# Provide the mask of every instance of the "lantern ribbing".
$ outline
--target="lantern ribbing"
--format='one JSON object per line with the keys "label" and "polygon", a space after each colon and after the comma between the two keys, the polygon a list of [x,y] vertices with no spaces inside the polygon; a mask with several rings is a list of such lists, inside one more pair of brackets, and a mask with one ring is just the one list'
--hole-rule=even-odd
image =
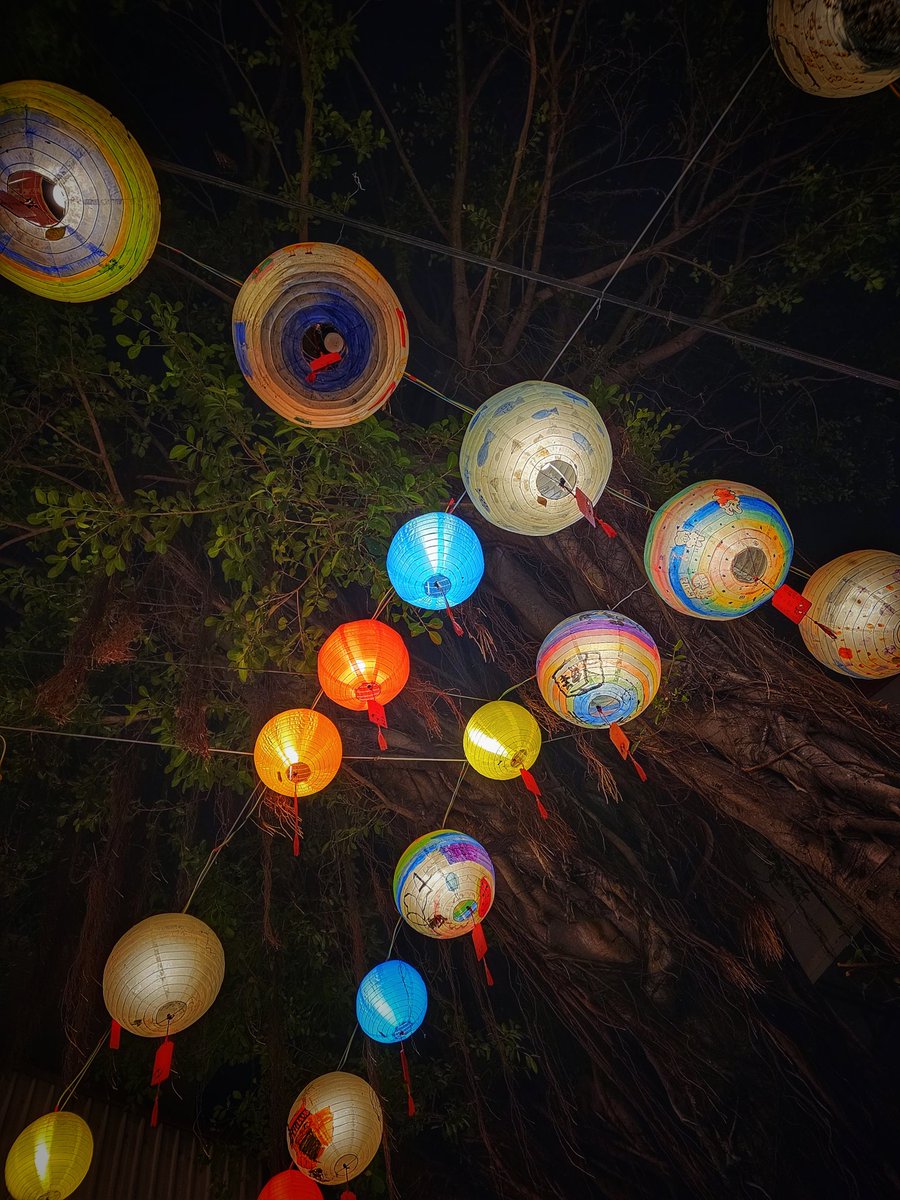
{"label": "lantern ribbing", "polygon": [[807,617],[799,625],[806,648],[823,665],[848,676],[865,679],[883,678],[900,673],[900,555],[885,551],[865,550],[845,554],[819,568],[808,580],[802,595],[812,604]]}
{"label": "lantern ribbing", "polygon": [[463,735],[463,750],[470,765],[483,776],[498,780],[508,780],[518,777],[536,761],[541,748],[541,732],[538,723],[526,708],[511,701],[497,700],[481,706],[469,720]]}
{"label": "lantern ribbing", "polygon": [[80,1186],[89,1170],[93,1154],[93,1140],[90,1128],[80,1116],[67,1110],[43,1115],[30,1124],[18,1135],[7,1156],[5,1167],[6,1188],[13,1200],[64,1200]]}
{"label": "lantern ribbing", "polygon": [[339,769],[342,758],[342,742],[337,728],[329,718],[311,709],[292,709],[276,715],[264,725],[257,738],[254,749],[254,764],[261,780],[270,789],[284,796],[308,796],[320,791],[330,783]]}
{"label": "lantern ribbing", "polygon": [[287,1122],[287,1138],[289,1153],[299,1169],[318,1182],[326,1184],[344,1184],[366,1169],[380,1146],[383,1126],[381,1103],[372,1088],[358,1076],[340,1070],[321,1076],[307,1085],[292,1105]]}
{"label": "lantern ribbing", "polygon": [[412,1035],[421,1025],[427,1012],[428,1000],[427,988],[421,975],[415,968],[399,959],[389,959],[371,969],[364,977],[357,990],[356,1003],[357,1020],[362,1031],[373,1040],[386,1044],[401,1042]]}
{"label": "lantern ribbing", "polygon": [[402,526],[393,537],[387,555],[386,569],[392,585],[401,599],[417,607],[432,610],[443,609],[447,604],[456,605],[469,598],[478,586],[484,571],[484,559],[479,539],[467,523],[450,512],[433,512],[414,518]]}
{"label": "lantern ribbing", "polygon": [[438,830],[416,839],[402,854],[396,866],[393,881],[393,894],[398,911],[405,922],[418,932],[436,939],[455,938],[471,932],[487,914],[493,901],[495,885],[493,864],[484,847],[473,838],[456,830]]}

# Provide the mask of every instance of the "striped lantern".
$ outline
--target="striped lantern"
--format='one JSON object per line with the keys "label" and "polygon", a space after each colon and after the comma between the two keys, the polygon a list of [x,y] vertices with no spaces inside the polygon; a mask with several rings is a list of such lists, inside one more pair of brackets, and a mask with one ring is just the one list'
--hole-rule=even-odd
{"label": "striped lantern", "polygon": [[391,287],[366,259],[341,246],[310,242],[288,246],[273,253],[253,271],[241,287],[233,311],[233,342],[241,371],[257,395],[273,410],[293,423],[319,428],[335,428],[360,422],[382,408],[403,376],[408,354],[407,326],[403,310]]}
{"label": "striped lantern", "polygon": [[7,1156],[5,1167],[5,1183],[12,1200],[64,1200],[76,1190],[88,1174],[93,1154],[93,1140],[90,1128],[83,1119],[74,1113],[64,1110],[44,1115],[30,1124],[18,1135]]}
{"label": "striped lantern", "polygon": [[361,1029],[370,1038],[384,1044],[402,1042],[418,1030],[426,1015],[428,1003],[427,989],[421,974],[413,967],[399,959],[390,959],[371,969],[360,983],[356,998],[356,1016]]}
{"label": "striped lantern", "polygon": [[450,939],[472,932],[486,916],[493,902],[495,883],[493,864],[485,849],[473,838],[455,830],[438,830],[416,839],[404,852],[397,863],[393,880],[394,900],[401,917],[415,931],[436,939]]}
{"label": "striped lantern", "polygon": [[337,728],[329,718],[312,709],[293,709],[278,714],[264,725],[257,738],[254,749],[254,762],[258,775],[265,786],[285,797],[308,796],[320,791],[330,783],[339,769],[342,758],[342,742]]}
{"label": "striped lantern", "polygon": [[140,1036],[152,1038],[175,1034],[191,1025],[205,1014],[215,1000],[223,982],[225,966],[223,947],[215,933],[200,920],[186,913],[164,913],[148,917],[127,931],[114,946],[105,966],[102,984],[104,1002],[113,1020],[124,1029]]}
{"label": "striped lantern", "polygon": [[[880,679],[900,673],[900,555],[886,551],[866,550],[845,554],[818,569],[807,582],[802,594],[811,604],[807,619],[800,622],[800,631],[807,649],[822,664],[836,671],[859,679]],[[820,625],[835,634],[833,639]]]}
{"label": "striped lantern", "polygon": [[372,618],[342,624],[325,641],[319,651],[317,666],[320,685],[325,694],[336,703],[353,711],[367,710],[371,721],[379,727],[379,744],[382,750],[387,747],[382,731],[387,724],[383,706],[398,695],[408,681],[410,666],[409,655],[402,638],[394,629]]}
{"label": "striped lantern", "polygon": [[460,470],[466,490],[477,510],[493,525],[516,533],[538,536],[555,533],[576,522],[583,514],[575,492],[579,491],[594,504],[605,489],[613,463],[609,435],[597,410],[585,396],[559,385],[533,380],[506,388],[482,404],[470,421],[460,450]]}
{"label": "striped lantern", "polygon": [[653,638],[642,626],[619,613],[601,610],[584,612],[562,620],[545,638],[538,652],[536,670],[538,687],[551,710],[573,724],[588,728],[607,728],[627,722],[641,713],[652,701],[659,687],[661,676],[660,657]]}
{"label": "striped lantern", "polygon": [[770,599],[784,582],[793,554],[793,537],[781,510],[769,496],[750,485],[716,480],[692,484],[668,500],[653,517],[645,542],[644,563],[650,582],[665,602],[678,612],[711,620],[724,620],[743,616]]}
{"label": "striped lantern", "polygon": [[323,1193],[317,1184],[304,1173],[296,1169],[291,1169],[278,1173],[265,1184],[257,1200],[323,1200]]}
{"label": "striped lantern", "polygon": [[29,80],[0,85],[0,275],[31,292],[58,301],[79,302],[101,299],[126,286],[144,269],[156,246],[159,228],[159,200],[156,182],[145,155],[117,119],[104,108],[79,93],[58,84]]}
{"label": "striped lantern", "polygon": [[287,1125],[287,1142],[291,1157],[300,1170],[319,1183],[338,1185],[345,1184],[366,1169],[381,1144],[383,1121],[381,1104],[373,1089],[359,1076],[335,1070],[310,1082],[296,1099],[289,1113]]}
{"label": "striped lantern", "polygon": [[779,64],[792,83],[810,94],[828,98],[852,97],[885,88],[900,77],[900,9],[896,0],[769,0],[768,20],[770,41]]}
{"label": "striped lantern", "polygon": [[470,526],[460,518],[448,512],[433,512],[414,518],[402,526],[393,537],[387,555],[387,572],[391,583],[400,598],[409,604],[425,609],[436,610],[466,601],[476,589],[484,571],[484,559],[479,539]]}

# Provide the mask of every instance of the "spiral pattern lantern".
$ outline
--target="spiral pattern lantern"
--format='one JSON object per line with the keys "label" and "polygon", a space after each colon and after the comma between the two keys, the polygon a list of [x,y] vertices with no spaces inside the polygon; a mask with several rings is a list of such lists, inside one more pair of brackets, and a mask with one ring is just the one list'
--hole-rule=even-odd
{"label": "spiral pattern lantern", "polygon": [[148,917],[127,931],[114,946],[105,966],[102,985],[104,1001],[112,1018],[125,1030],[144,1037],[161,1037],[178,1033],[202,1017],[216,999],[224,977],[225,961],[222,945],[215,933],[200,920],[186,913],[165,913]]}
{"label": "spiral pattern lantern", "polygon": [[359,986],[356,999],[356,1018],[364,1033],[375,1041],[386,1044],[401,1042],[408,1038],[421,1026],[426,1014],[428,1003],[427,989],[421,974],[413,967],[399,959],[391,959],[376,966],[366,974]]}
{"label": "spiral pattern lantern", "polygon": [[347,426],[368,418],[386,403],[402,377],[408,356],[407,326],[403,310],[391,287],[366,259],[341,246],[310,242],[288,246],[273,253],[253,271],[241,287],[233,311],[233,341],[240,368],[251,387],[268,406],[293,423],[319,428]]}
{"label": "spiral pattern lantern", "polygon": [[458,831],[440,830],[421,836],[409,846],[398,861],[393,878],[394,899],[400,915],[414,930],[432,938],[443,939],[454,938],[470,932],[487,914],[493,901],[495,882],[493,865],[485,849],[474,839]]}
{"label": "spiral pattern lantern", "polygon": [[508,780],[516,778],[536,762],[541,746],[541,732],[538,723],[529,711],[521,705],[505,700],[496,700],[481,706],[469,720],[463,735],[463,747],[466,758],[470,765],[484,777],[499,780]]}
{"label": "spiral pattern lantern", "polygon": [[320,1183],[337,1185],[344,1184],[364,1170],[377,1152],[382,1138],[383,1120],[381,1105],[373,1089],[358,1076],[341,1071],[334,1071],[319,1077],[306,1086],[292,1105],[287,1124],[287,1144],[293,1161],[306,1175]]}
{"label": "spiral pattern lantern", "polygon": [[159,228],[159,199],[155,179],[143,151],[110,112],[77,92],[57,84],[30,80],[0,85],[0,274],[39,296],[76,303],[104,298],[128,284],[142,271],[155,249]]}
{"label": "spiral pattern lantern", "polygon": [[320,1188],[310,1177],[295,1168],[278,1173],[265,1184],[257,1200],[323,1200],[323,1194]]}
{"label": "spiral pattern lantern", "polygon": [[659,687],[661,675],[660,658],[654,640],[642,626],[619,613],[601,610],[584,612],[563,620],[545,638],[538,652],[536,670],[539,689],[550,708],[570,723],[589,728],[604,728],[631,720],[642,712],[652,701]]}
{"label": "spiral pattern lantern", "polygon": [[460,455],[460,470],[468,495],[480,513],[495,526],[521,534],[537,536],[556,533],[577,521],[582,515],[574,492],[579,488],[593,504],[598,500],[608,480],[613,460],[609,436],[600,414],[587,398],[567,388],[540,381],[528,381],[507,388],[484,402],[472,418],[463,439]]}
{"label": "spiral pattern lantern", "polygon": [[[900,673],[900,555],[884,551],[866,550],[845,554],[820,568],[812,575],[802,593],[811,604],[807,618],[800,623],[801,634],[808,650],[822,664],[836,671],[859,679],[879,679]],[[837,636],[833,638],[818,625],[823,625]]]}
{"label": "spiral pattern lantern", "polygon": [[798,87],[811,94],[828,98],[852,97],[884,88],[900,77],[900,7],[895,0],[769,0],[768,22],[770,39],[776,58],[787,76]]}
{"label": "spiral pattern lantern", "polygon": [[10,1149],[5,1166],[5,1185],[13,1200],[64,1200],[76,1190],[87,1175],[93,1155],[93,1139],[90,1129],[84,1120],[74,1113],[64,1110],[42,1116],[26,1127],[18,1136]]}
{"label": "spiral pattern lantern", "polygon": [[407,603],[423,609],[435,610],[464,602],[474,592],[483,575],[484,558],[478,537],[468,524],[451,513],[433,512],[414,518],[402,526],[393,537],[387,555],[387,572],[391,583],[400,598]]}
{"label": "spiral pattern lantern", "polygon": [[342,744],[339,732],[331,720],[317,711],[308,709],[292,709],[279,714],[268,721],[258,735],[254,749],[254,764],[261,780],[270,789],[284,796],[308,796],[320,791],[330,783],[339,769],[342,758]]}
{"label": "spiral pattern lantern", "polygon": [[645,567],[651,582],[664,601],[678,612],[711,620],[723,620],[743,616],[768,600],[786,578],[793,552],[793,538],[782,512],[768,495],[749,485],[723,481],[705,481],[688,486],[665,503],[652,518],[645,545]]}

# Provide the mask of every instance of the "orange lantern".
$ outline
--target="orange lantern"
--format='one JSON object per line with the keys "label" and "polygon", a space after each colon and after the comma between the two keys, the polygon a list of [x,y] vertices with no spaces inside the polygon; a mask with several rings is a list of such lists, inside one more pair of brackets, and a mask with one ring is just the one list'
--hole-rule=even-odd
{"label": "orange lantern", "polygon": [[320,649],[318,657],[318,674],[320,685],[325,694],[337,704],[354,711],[368,710],[369,719],[379,727],[378,740],[381,750],[388,748],[382,732],[387,724],[383,706],[398,695],[408,680],[410,667],[408,652],[402,638],[394,629],[373,618],[342,624],[329,636]]}
{"label": "orange lantern", "polygon": [[342,758],[342,742],[336,726],[326,716],[310,709],[291,709],[276,715],[264,725],[257,738],[254,749],[254,762],[258,775],[265,786],[281,795],[293,798],[294,826],[294,855],[299,854],[299,796],[309,796],[321,790],[331,782],[340,766]]}
{"label": "orange lantern", "polygon": [[289,1169],[273,1176],[264,1187],[257,1200],[323,1200],[323,1193],[315,1181],[297,1169]]}

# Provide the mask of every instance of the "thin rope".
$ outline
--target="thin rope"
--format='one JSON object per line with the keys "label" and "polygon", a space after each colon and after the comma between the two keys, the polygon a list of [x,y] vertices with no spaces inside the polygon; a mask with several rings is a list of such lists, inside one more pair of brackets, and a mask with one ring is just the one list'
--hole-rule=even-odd
{"label": "thin rope", "polygon": [[678,188],[687,176],[710,141],[759,68],[769,57],[768,46],[751,69],[718,118],[686,164],[677,178],[639,234],[626,254],[618,263],[615,270],[554,359],[542,378],[546,380],[594,312],[599,310],[611,286],[640,244],[644,237],[663,212]]}
{"label": "thin rope", "polygon": [[108,1035],[105,1031],[93,1050],[77,1074],[60,1095],[56,1105],[55,1111],[61,1111],[71,1098],[105,1043]]}
{"label": "thin rope", "polygon": [[199,888],[209,873],[220,852],[226,847],[237,832],[251,817],[261,802],[264,789],[262,784],[257,783],[225,837],[220,843],[212,848],[205,863],[196,880],[189,896],[181,912],[186,914]]}
{"label": "thin rope", "polygon": [[414,246],[433,254],[451,258],[541,284],[559,290],[592,298],[602,297],[609,304],[660,319],[667,323],[700,330],[715,337],[818,367],[895,390],[900,390],[900,380],[828,358],[798,350],[769,340],[743,333],[701,318],[693,318],[587,286],[436,242],[332,211],[326,208],[273,195],[258,189],[160,159],[152,159],[152,165],[166,173],[191,178],[291,210],[305,212],[318,219],[346,224],[383,238]]}
{"label": "thin rope", "polygon": [[434,387],[408,372],[404,372],[404,379],[446,403],[470,415],[474,415],[476,409],[461,403],[447,396]]}
{"label": "thin rope", "polygon": [[[173,661],[137,656],[122,663],[109,665],[129,665],[134,664],[168,666],[177,665],[182,668],[194,668],[213,671],[228,671],[232,672],[251,671],[256,674],[287,676],[298,678],[316,678],[316,672],[268,668],[256,668],[246,667],[239,664],[214,664],[202,662],[191,662],[179,659],[176,665]],[[0,653],[13,655],[17,654],[60,657],[69,656],[69,651],[6,646],[0,648]],[[89,654],[72,654],[71,659],[93,662],[93,657]]]}
{"label": "thin rope", "polygon": [[463,765],[461,769],[455,786],[451,795],[450,800],[442,818],[441,827],[442,829],[446,827],[446,823],[448,819],[458,794],[463,779],[467,771],[469,765],[467,760],[463,760]]}
{"label": "thin rope", "polygon": [[498,699],[502,699],[511,692],[536,679],[536,674],[511,686],[504,691]]}
{"label": "thin rope", "polygon": [[234,285],[239,288],[242,286],[242,281],[236,279],[203,262],[180,249],[159,241],[156,245],[183,257],[212,274]]}

